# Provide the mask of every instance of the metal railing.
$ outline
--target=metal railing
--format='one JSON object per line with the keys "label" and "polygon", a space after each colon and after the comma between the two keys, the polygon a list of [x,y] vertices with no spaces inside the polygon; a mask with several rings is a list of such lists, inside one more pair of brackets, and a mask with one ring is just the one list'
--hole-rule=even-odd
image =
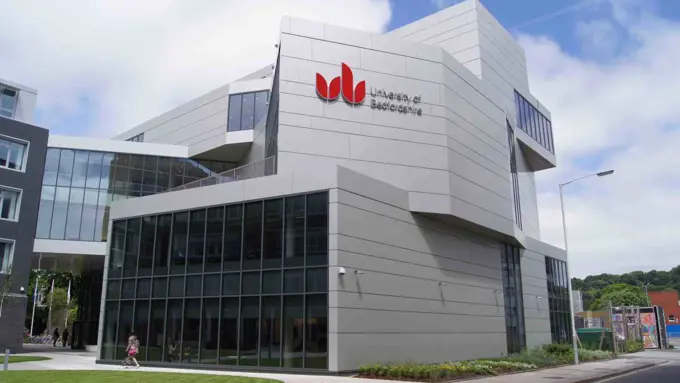
{"label": "metal railing", "polygon": [[217,174],[195,181],[176,187],[167,190],[166,192],[177,191],[231,182],[273,175],[276,173],[276,157],[272,156],[260,161],[251,163]]}

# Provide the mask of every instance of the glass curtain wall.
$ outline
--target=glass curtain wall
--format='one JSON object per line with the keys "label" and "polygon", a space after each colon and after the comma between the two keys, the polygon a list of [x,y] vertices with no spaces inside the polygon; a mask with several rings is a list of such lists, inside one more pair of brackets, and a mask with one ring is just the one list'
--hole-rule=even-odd
{"label": "glass curtain wall", "polygon": [[113,225],[106,301],[102,360],[112,360],[124,358],[127,335],[133,330],[139,334],[141,346],[140,359],[157,363],[225,366],[297,368],[327,370],[328,340],[328,192],[309,194],[115,221]]}
{"label": "glass curtain wall", "polygon": [[268,103],[269,91],[261,91],[230,95],[229,99],[228,116],[228,124],[227,131],[251,130],[256,129],[262,125],[266,120],[268,108]]}
{"label": "glass curtain wall", "polygon": [[555,343],[571,343],[572,341],[570,302],[568,291],[568,275],[566,266],[566,262],[549,257],[545,259],[549,301],[549,307],[552,341]]}
{"label": "glass curtain wall", "polygon": [[182,158],[176,158],[66,149],[48,148],[46,158],[36,234],[36,238],[47,239],[91,241],[106,241],[109,207],[112,201],[154,194],[228,170],[234,164],[212,161],[199,161]]}
{"label": "glass curtain wall", "polygon": [[504,244],[501,256],[503,276],[505,308],[506,328],[508,354],[521,353],[526,346],[526,334],[523,301],[523,295],[521,273],[521,266],[520,249],[512,245]]}
{"label": "glass curtain wall", "polygon": [[528,101],[515,90],[515,104],[518,126],[525,132],[550,152],[554,154],[554,145],[551,121],[542,114]]}

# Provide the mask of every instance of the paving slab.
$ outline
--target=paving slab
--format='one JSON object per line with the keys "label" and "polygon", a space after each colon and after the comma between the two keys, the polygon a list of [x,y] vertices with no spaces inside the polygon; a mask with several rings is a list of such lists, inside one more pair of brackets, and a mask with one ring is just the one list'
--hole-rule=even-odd
{"label": "paving slab", "polygon": [[[581,383],[594,382],[605,377],[626,373],[664,363],[665,359],[656,359],[648,357],[638,357],[636,358],[620,358],[615,360],[587,363],[576,366],[568,366],[525,373],[514,374],[468,380],[477,383],[556,383]],[[132,374],[139,371],[150,372],[168,372],[252,377],[272,379],[287,383],[398,383],[395,381],[362,379],[340,376],[330,376],[242,372],[218,370],[217,371],[174,368],[142,367],[138,369],[127,369]],[[45,356],[53,359],[39,362],[14,363],[9,365],[9,370],[122,370],[122,366],[95,364],[96,358],[93,354],[73,352],[33,352],[31,356]]]}

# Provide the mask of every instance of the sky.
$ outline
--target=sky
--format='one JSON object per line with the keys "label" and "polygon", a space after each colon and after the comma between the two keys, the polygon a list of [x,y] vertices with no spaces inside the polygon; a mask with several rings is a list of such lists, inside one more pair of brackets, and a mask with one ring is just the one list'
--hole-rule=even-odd
{"label": "sky", "polygon": [[[680,264],[680,149],[680,99],[676,94],[680,86],[680,2],[671,0],[481,0],[491,13],[513,34],[526,52],[531,93],[551,110],[558,167],[536,173],[542,240],[563,248],[564,244],[557,184],[602,170],[615,169],[613,176],[587,178],[565,188],[565,202],[572,275],[580,277],[592,274],[671,269]],[[275,61],[279,20],[285,14],[373,32],[389,31],[459,2],[455,0],[118,0],[114,1],[74,0],[67,2],[40,0],[0,0],[4,33],[0,33],[0,77],[38,89],[37,123],[55,134],[109,137]]]}

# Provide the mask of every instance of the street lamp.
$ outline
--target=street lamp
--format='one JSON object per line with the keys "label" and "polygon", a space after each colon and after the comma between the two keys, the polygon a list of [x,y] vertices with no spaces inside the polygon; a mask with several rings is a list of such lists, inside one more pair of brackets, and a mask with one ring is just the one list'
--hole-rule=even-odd
{"label": "street lamp", "polygon": [[643,286],[645,290],[646,299],[647,303],[647,306],[651,306],[650,302],[650,298],[648,294],[648,290],[649,282],[645,283],[644,282]]}
{"label": "street lamp", "polygon": [[571,278],[570,265],[568,258],[568,248],[567,233],[566,218],[564,206],[563,188],[567,185],[580,180],[594,176],[601,177],[613,174],[614,170],[600,172],[591,174],[577,178],[561,184],[559,184],[559,188],[563,229],[565,253],[568,275],[568,289],[570,305],[570,310],[572,334],[572,341],[574,356],[574,363],[579,364],[579,359],[576,328],[575,326],[574,307]]}

